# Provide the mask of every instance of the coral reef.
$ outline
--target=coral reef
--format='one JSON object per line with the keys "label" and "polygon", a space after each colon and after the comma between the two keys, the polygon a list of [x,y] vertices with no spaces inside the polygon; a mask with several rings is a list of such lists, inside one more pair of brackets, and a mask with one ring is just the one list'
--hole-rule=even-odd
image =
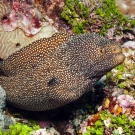
{"label": "coral reef", "polygon": [[[42,29],[35,35],[34,35],[31,37],[26,36],[23,31],[19,28],[16,29],[12,31],[5,31],[2,26],[1,24],[0,26],[0,57],[1,59],[5,59],[9,56],[15,52],[19,50],[25,46],[26,46],[32,42],[41,38],[53,36],[52,35],[58,31],[48,23],[50,22],[48,21],[44,21],[42,20],[43,21],[42,23],[46,25],[39,28]],[[0,17],[1,21],[3,18],[5,22],[7,18],[4,18],[5,16],[11,12],[11,7],[9,3],[0,1]],[[46,18],[48,20],[47,17],[48,16],[42,16],[43,19],[43,17]],[[21,20],[15,20],[17,21],[22,23]],[[35,9],[37,12],[38,13],[40,12]],[[13,24],[16,25],[16,22]],[[17,12],[16,10],[17,14],[19,11]],[[41,18],[41,13],[40,16]],[[30,21],[32,21],[31,19]],[[37,15],[38,17],[38,14]]]}
{"label": "coral reef", "polygon": [[[15,113],[8,114],[8,109],[12,112],[13,108],[8,106],[6,111],[2,111],[5,106],[5,93],[2,87],[0,87],[0,106],[1,110],[0,111],[0,128],[4,129],[10,128],[7,132],[1,131],[0,134],[5,135],[10,133],[15,134],[19,133],[25,135],[25,134],[50,135],[58,134],[66,135],[73,134],[71,135],[80,134],[86,135],[93,134],[91,135],[102,134],[108,135],[112,134],[114,135],[125,134],[130,135],[134,134],[135,122],[135,69],[135,35],[134,6],[134,0],[77,0],[76,1],[68,0],[65,2],[62,0],[52,0],[48,1],[40,0],[2,0],[0,3],[0,20],[2,20],[0,27],[0,58],[6,59],[15,52],[20,49],[38,39],[51,36],[57,31],[56,28],[60,31],[67,31],[71,33],[100,32],[101,35],[105,35],[108,39],[114,40],[120,43],[124,43],[122,51],[126,57],[124,63],[118,66],[108,73],[98,82],[94,88],[90,88],[94,91],[88,93],[78,101],[72,104],[56,110],[45,112],[41,115],[38,111],[36,116],[31,112],[24,111],[25,116],[20,116],[24,110],[20,110],[19,114],[17,108],[14,109]],[[29,118],[33,116],[37,117],[39,114],[41,119],[38,123],[41,129],[37,125],[30,125]],[[30,25],[30,31],[27,31],[26,27],[22,27],[22,25],[26,26],[31,23],[34,25],[38,24],[36,28],[36,34]],[[49,84],[54,84],[56,80],[53,77]],[[25,17],[25,13],[29,13],[29,16]],[[28,37],[31,33],[36,35]],[[61,19],[60,14],[63,14],[63,19]],[[13,73],[19,72],[15,69]],[[13,116],[18,118],[12,120]],[[15,124],[15,121],[22,122]],[[28,22],[25,24],[24,18]],[[69,21],[69,26],[65,21]],[[100,91],[97,92],[95,87]],[[36,64],[32,64],[33,68]],[[100,97],[104,98],[104,102]],[[48,113],[46,117],[44,113]],[[55,128],[60,132],[57,132],[54,128]],[[116,7],[117,4],[120,10]],[[9,127],[10,123],[13,125]],[[6,27],[9,25],[10,23],[10,27]],[[19,66],[22,66],[21,62]],[[44,116],[45,120],[42,120]],[[48,126],[55,127],[51,128]],[[35,22],[31,21],[36,20]],[[23,13],[23,9],[25,9]],[[85,103],[81,103],[85,101]],[[37,127],[39,128],[32,128]]]}
{"label": "coral reef", "polygon": [[14,0],[12,4],[12,9],[10,13],[6,15],[4,15],[1,22],[2,24],[3,29],[6,31],[12,31],[18,28],[22,29],[24,32],[26,36],[32,36],[36,34],[40,31],[43,24],[42,25],[42,20],[43,18],[41,14],[34,6],[34,5],[30,4],[32,5],[26,3],[25,1],[23,2],[17,1],[19,0]]}

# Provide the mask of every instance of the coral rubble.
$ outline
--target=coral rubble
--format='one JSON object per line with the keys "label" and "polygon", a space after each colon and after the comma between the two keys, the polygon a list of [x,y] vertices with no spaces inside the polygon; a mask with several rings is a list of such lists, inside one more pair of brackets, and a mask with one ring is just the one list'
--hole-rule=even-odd
{"label": "coral rubble", "polygon": [[118,6],[120,11],[125,15],[127,15],[131,17],[135,17],[135,1],[133,0],[115,0],[116,5]]}

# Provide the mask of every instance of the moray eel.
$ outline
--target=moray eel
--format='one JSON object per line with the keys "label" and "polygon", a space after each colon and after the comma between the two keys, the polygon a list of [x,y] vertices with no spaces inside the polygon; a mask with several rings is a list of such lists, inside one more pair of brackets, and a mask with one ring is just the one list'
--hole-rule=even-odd
{"label": "moray eel", "polygon": [[111,41],[106,38],[94,33],[76,35],[72,35],[67,33],[58,33],[47,39],[45,38],[38,40],[16,52],[10,56],[5,60],[1,62],[0,67],[0,84],[6,92],[7,102],[14,106],[27,110],[36,111],[40,111],[53,109],[67,104],[76,100],[80,97],[85,93],[89,91],[95,82],[99,80],[102,76],[115,67],[119,64],[123,62],[124,58],[125,58],[121,51],[121,49],[117,43]]}

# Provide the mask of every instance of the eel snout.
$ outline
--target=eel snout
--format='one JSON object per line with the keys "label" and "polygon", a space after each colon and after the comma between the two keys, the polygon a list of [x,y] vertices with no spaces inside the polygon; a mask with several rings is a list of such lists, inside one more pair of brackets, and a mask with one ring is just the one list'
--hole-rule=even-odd
{"label": "eel snout", "polygon": [[112,52],[113,56],[112,58],[115,58],[115,61],[117,61],[117,63],[122,63],[124,61],[125,57],[125,56],[122,52],[122,48],[121,47],[117,45],[118,46],[114,45],[116,46],[113,46],[110,48]]}

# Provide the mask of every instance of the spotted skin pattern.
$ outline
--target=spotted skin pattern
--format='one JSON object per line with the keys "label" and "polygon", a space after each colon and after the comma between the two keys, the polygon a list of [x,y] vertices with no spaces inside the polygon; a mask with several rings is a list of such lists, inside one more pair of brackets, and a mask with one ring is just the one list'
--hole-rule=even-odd
{"label": "spotted skin pattern", "polygon": [[110,70],[119,64],[123,62],[124,56],[121,52],[121,48],[116,43],[111,41],[106,38],[94,33],[77,35],[71,35],[67,33],[58,33],[47,39],[44,38],[36,41],[15,53],[10,56],[6,60],[1,62],[0,67],[0,84],[6,92],[7,96],[7,101],[11,104],[19,108],[26,109],[24,110],[39,111],[48,110],[60,107],[76,100],[80,97],[85,93],[90,90],[94,83]]}

